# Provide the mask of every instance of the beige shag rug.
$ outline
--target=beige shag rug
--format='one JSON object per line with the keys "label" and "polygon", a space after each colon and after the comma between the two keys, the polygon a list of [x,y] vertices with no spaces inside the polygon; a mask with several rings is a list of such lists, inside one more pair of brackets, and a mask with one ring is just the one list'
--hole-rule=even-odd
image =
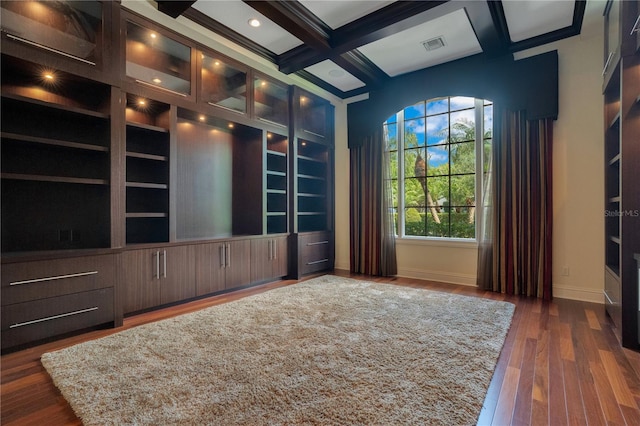
{"label": "beige shag rug", "polygon": [[512,304],[439,292],[330,276],[324,276],[174,318],[129,329],[120,333],[43,355],[41,361],[80,419],[87,425],[447,425],[475,424],[515,309]]}

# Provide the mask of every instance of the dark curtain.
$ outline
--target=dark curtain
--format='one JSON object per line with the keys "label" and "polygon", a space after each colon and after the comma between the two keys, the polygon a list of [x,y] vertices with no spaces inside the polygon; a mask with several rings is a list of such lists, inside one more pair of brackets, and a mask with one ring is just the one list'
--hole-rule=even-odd
{"label": "dark curtain", "polygon": [[488,200],[483,207],[483,220],[481,225],[477,280],[479,288],[504,293],[538,297],[549,301],[552,297],[552,125],[553,119],[527,120],[525,111],[515,112],[497,108],[494,112],[494,133],[491,171],[485,176],[490,180]]}
{"label": "dark curtain", "polygon": [[363,139],[361,144],[350,148],[350,272],[381,276],[391,276],[397,274],[397,269],[394,226],[388,164],[381,128],[371,136]]}

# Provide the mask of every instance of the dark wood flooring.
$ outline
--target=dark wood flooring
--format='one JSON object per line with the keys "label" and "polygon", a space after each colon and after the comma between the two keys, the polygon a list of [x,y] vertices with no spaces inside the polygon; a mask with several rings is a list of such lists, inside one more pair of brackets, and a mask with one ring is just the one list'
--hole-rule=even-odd
{"label": "dark wood flooring", "polygon": [[[482,425],[640,425],[640,353],[621,348],[612,329],[612,323],[605,314],[603,305],[559,299],[546,303],[536,299],[509,297],[501,294],[480,291],[472,287],[460,286],[403,278],[385,279],[362,276],[352,277],[365,279],[512,302],[516,305],[514,319],[503,348],[478,421]],[[4,355],[1,359],[1,411],[0,424],[5,425],[76,425],[81,423],[54,385],[38,359],[43,353],[72,345],[146,323],[201,309],[279,287],[294,284],[299,281],[288,280],[271,283],[199,300],[126,318],[122,328],[94,331]],[[344,272],[336,271],[338,275],[353,276]]]}

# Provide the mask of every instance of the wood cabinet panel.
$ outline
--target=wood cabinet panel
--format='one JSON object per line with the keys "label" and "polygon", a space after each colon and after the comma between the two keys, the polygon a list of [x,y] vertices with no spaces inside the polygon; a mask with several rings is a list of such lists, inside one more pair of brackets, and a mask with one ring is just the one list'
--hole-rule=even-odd
{"label": "wood cabinet panel", "polygon": [[251,241],[251,282],[258,282],[278,278],[287,274],[287,241],[286,237],[271,237],[273,238],[256,239]]}
{"label": "wood cabinet panel", "polygon": [[2,265],[2,306],[6,305],[31,301],[31,300],[51,297],[108,287],[114,287],[116,283],[116,264],[114,255],[106,255],[76,258],[14,263]]}
{"label": "wood cabinet panel", "polygon": [[153,249],[134,250],[123,253],[123,276],[124,312],[129,313],[187,299],[195,296],[195,275],[194,271],[195,259],[195,250],[191,245]]}
{"label": "wood cabinet panel", "polygon": [[77,293],[3,306],[1,315],[2,321],[2,332],[1,336],[2,348],[12,347],[52,336],[109,322],[114,321],[114,294],[113,287],[85,292]]}
{"label": "wood cabinet panel", "polygon": [[333,268],[334,259],[333,250],[333,234],[329,232],[319,232],[321,233],[300,234],[298,242],[299,244],[299,266],[300,274],[306,274],[331,269]]}
{"label": "wood cabinet panel", "polygon": [[236,241],[227,241],[202,245],[197,247],[195,268],[196,270],[196,294],[199,296],[246,285],[251,282],[250,265],[251,246],[249,240],[238,240]]}
{"label": "wood cabinet panel", "polygon": [[227,257],[227,263],[225,284],[225,288],[228,289],[234,288],[249,284],[251,281],[250,267],[251,251],[250,249],[251,245],[249,240],[241,240],[237,241],[228,242]]}

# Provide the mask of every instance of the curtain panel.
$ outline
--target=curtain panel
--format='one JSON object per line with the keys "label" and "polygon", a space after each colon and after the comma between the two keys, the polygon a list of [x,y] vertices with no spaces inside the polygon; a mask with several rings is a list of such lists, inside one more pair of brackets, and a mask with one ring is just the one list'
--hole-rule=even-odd
{"label": "curtain panel", "polygon": [[490,197],[483,207],[485,222],[480,230],[481,241],[479,246],[477,282],[480,288],[504,293],[538,297],[549,301],[552,297],[552,129],[553,119],[527,120],[525,111],[515,112],[496,108],[494,126],[495,130],[490,178]]}
{"label": "curtain panel", "polygon": [[382,135],[382,129],[374,132],[371,137],[363,138],[362,143],[350,148],[350,272],[381,276],[392,276],[397,274],[397,267],[390,183],[388,169],[388,162],[385,156],[385,147]]}

